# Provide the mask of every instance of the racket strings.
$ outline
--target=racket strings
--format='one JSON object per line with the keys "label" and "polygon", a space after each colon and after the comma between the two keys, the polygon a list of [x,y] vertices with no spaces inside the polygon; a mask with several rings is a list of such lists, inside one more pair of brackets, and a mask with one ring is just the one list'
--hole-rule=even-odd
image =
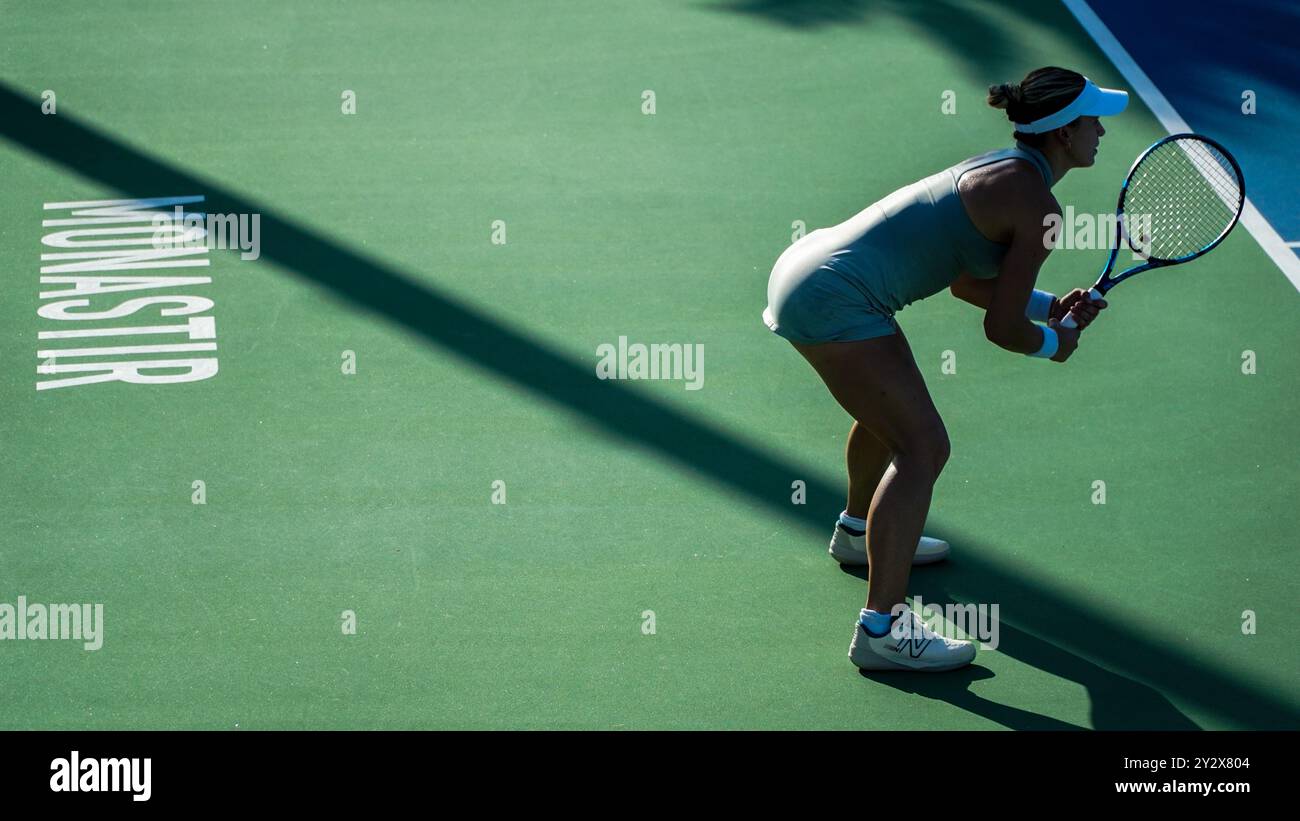
{"label": "racket strings", "polygon": [[1232,163],[1217,149],[1201,140],[1186,138],[1163,143],[1144,157],[1130,175],[1124,208],[1125,230],[1131,246],[1148,257],[1170,260],[1190,256],[1212,245],[1235,224],[1243,200],[1241,179]]}
{"label": "racket strings", "polygon": [[1194,177],[1185,169],[1159,167],[1146,171],[1137,182],[1137,194],[1127,204],[1131,215],[1137,217],[1137,231],[1131,237],[1149,246],[1149,255],[1161,258],[1175,258],[1193,253],[1210,244],[1229,226],[1237,209],[1224,203],[1226,199],[1235,197],[1230,183],[1208,182],[1199,176]]}

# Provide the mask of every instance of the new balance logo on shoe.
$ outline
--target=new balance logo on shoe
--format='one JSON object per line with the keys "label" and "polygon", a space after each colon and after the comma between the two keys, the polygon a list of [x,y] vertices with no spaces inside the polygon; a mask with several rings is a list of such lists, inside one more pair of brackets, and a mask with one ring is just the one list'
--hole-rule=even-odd
{"label": "new balance logo on shoe", "polygon": [[889,649],[901,654],[906,646],[908,653],[911,658],[920,658],[925,649],[932,643],[933,639],[904,639],[894,646],[889,646]]}

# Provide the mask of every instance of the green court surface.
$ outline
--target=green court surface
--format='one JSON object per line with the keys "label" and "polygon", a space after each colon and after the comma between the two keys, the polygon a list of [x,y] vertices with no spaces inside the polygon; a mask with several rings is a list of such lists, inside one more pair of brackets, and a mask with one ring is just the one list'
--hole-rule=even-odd
{"label": "green court surface", "polygon": [[[0,641],[0,728],[843,728],[847,729],[1300,728],[1300,654],[1288,625],[1295,612],[1297,293],[1244,229],[1197,263],[1126,283],[1065,366],[1007,353],[984,340],[979,311],[942,293],[898,315],[954,443],[927,531],[954,544],[950,562],[915,570],[910,591],[928,601],[998,604],[1000,642],[958,674],[861,677],[844,656],[867,585],[825,555],[835,516],[843,506],[842,448],[849,421],[800,357],[760,322],[768,271],[796,228],[833,225],[898,186],[1010,140],[1004,116],[983,105],[983,89],[1046,63],[1073,67],[1112,87],[1124,82],[1066,11],[1055,3],[477,2],[473,3],[0,4],[0,249],[4,362],[0,375],[0,601],[103,603],[103,648],[89,652],[75,641]],[[38,390],[37,350],[75,344],[36,336],[69,324],[41,317],[40,282],[47,202],[202,195],[208,212],[260,214],[261,258],[213,249],[207,267],[142,272],[211,280],[165,291],[213,300],[219,373],[180,384],[99,383]],[[1137,98],[1108,128],[1095,169],[1071,171],[1054,192],[1082,213],[1108,212],[1132,158],[1164,132]],[[704,346],[703,380],[597,380],[597,349],[620,339]],[[1092,284],[1105,249],[1054,252],[1039,284],[1058,293]],[[150,307],[118,325],[172,324]],[[56,92],[57,113],[40,113],[44,90]],[[90,344],[157,344],[133,336]]]}

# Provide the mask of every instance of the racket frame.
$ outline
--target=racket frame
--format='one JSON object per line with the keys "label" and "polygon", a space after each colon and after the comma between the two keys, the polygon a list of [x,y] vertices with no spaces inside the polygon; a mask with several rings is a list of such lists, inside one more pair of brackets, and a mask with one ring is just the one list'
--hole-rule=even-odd
{"label": "racket frame", "polygon": [[[1105,267],[1093,288],[1092,299],[1098,299],[1118,283],[1136,274],[1150,269],[1185,263],[1204,255],[1221,243],[1237,224],[1244,207],[1246,192],[1244,175],[1235,157],[1220,143],[1203,135],[1190,132],[1182,132],[1161,138],[1144,150],[1134,162],[1127,173],[1118,198],[1116,210],[1116,238]],[[1169,259],[1146,257],[1146,262],[1128,269],[1113,277],[1109,276],[1113,269],[1121,245],[1128,244],[1129,236],[1125,225],[1124,207],[1134,172],[1151,153],[1166,143],[1187,138],[1191,138],[1205,143],[1217,150],[1231,165],[1240,186],[1240,193],[1236,211],[1233,218],[1216,239],[1198,251],[1175,259]]]}

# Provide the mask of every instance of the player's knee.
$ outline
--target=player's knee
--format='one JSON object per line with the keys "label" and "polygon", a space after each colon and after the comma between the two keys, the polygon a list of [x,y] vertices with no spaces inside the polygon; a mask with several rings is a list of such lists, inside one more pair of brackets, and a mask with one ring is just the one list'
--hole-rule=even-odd
{"label": "player's knee", "polygon": [[950,441],[945,427],[940,420],[919,428],[902,443],[898,450],[897,457],[905,463],[910,469],[928,474],[932,478],[937,478],[948,460],[951,448]]}

